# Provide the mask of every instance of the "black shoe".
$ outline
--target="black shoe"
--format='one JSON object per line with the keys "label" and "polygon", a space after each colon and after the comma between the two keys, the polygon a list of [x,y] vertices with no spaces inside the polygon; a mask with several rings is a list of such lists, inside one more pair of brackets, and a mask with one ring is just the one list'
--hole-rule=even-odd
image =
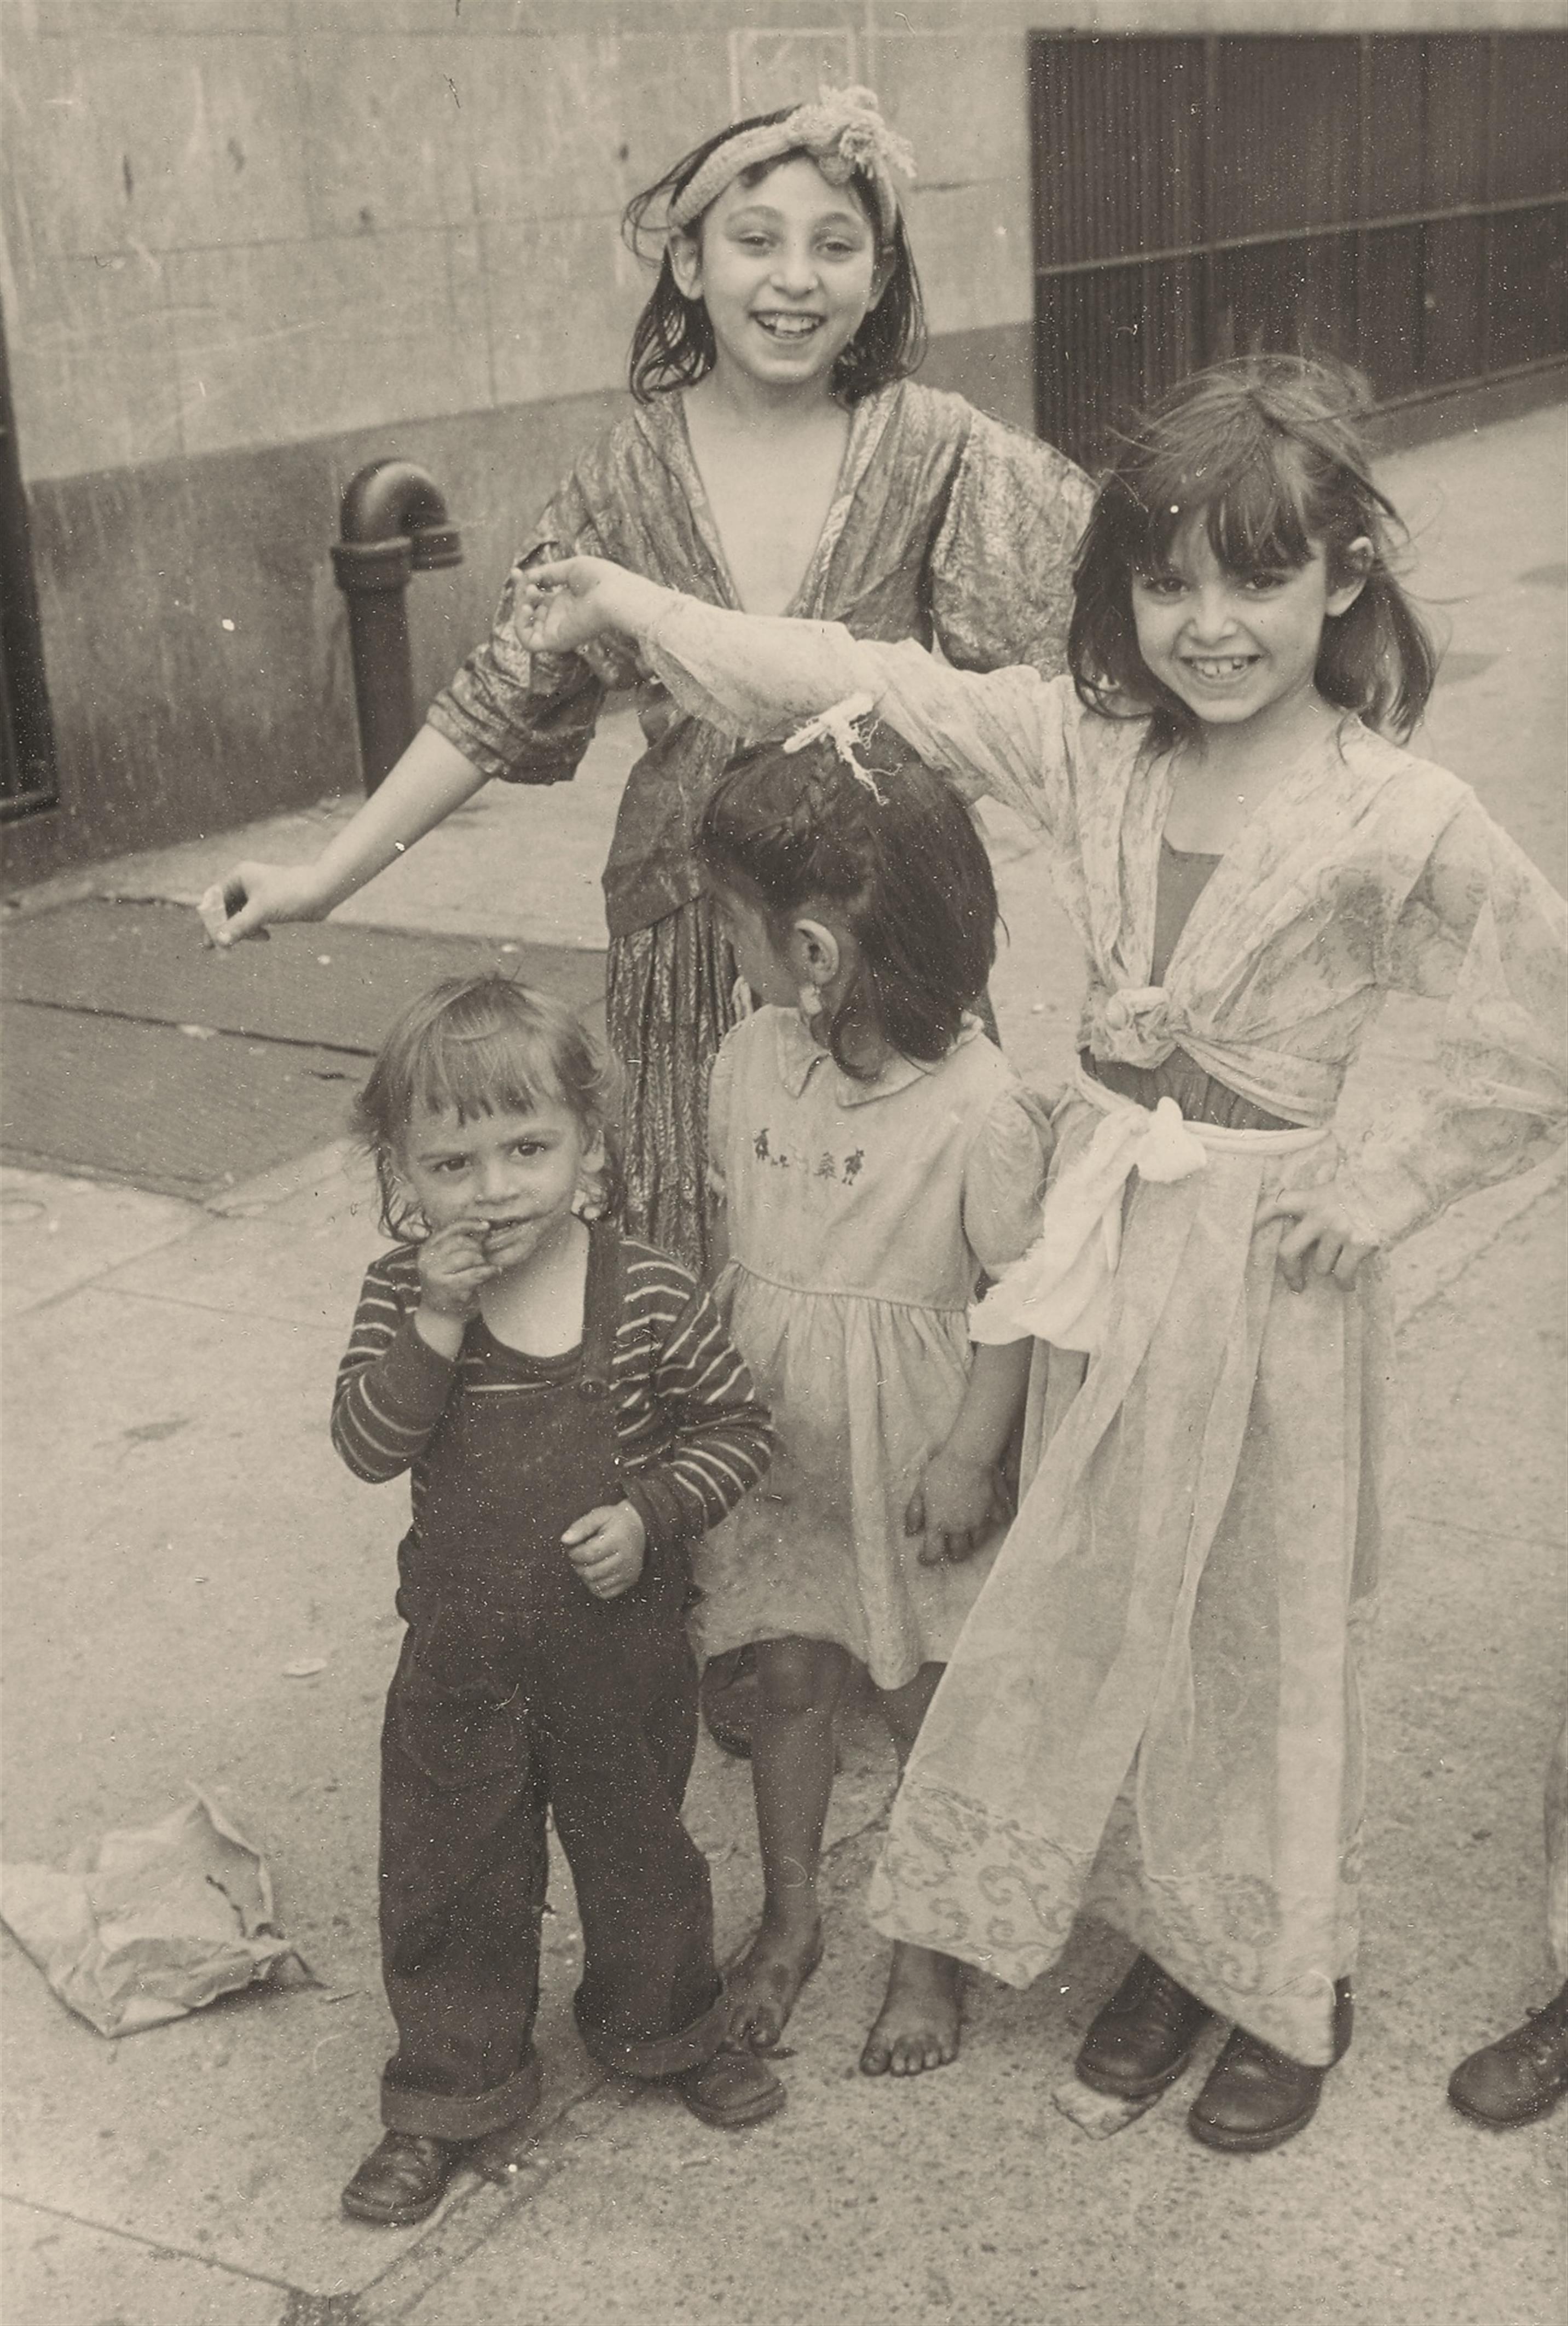
{"label": "black shoe", "polygon": [[727,2049],[667,2079],[693,2115],[709,2126],[728,2131],[747,2128],[775,2115],[785,2104],[785,2088],[754,2053]]}
{"label": "black shoe", "polygon": [[1131,2100],[1150,2099],[1182,2074],[1202,2033],[1213,2014],[1147,1955],[1139,1956],[1115,1994],[1092,2022],[1074,2065],[1078,2078],[1099,2093]]}
{"label": "black shoe", "polygon": [[[1230,2153],[1260,2153],[1283,2144],[1304,2127],[1317,2109],[1328,2068],[1297,2061],[1239,2026],[1235,2027],[1189,2113],[1188,2127],[1193,2137],[1207,2145]],[[1336,1983],[1334,2063],[1341,2059],[1350,2042],[1353,2005],[1349,1980]]]}
{"label": "black shoe", "polygon": [[1549,2111],[1568,2091],[1568,1987],[1567,1984],[1552,2001],[1508,2034],[1467,2058],[1452,2073],[1447,2089],[1452,2104],[1469,2118],[1500,2129],[1527,2122]]}
{"label": "black shoe", "polygon": [[381,2226],[402,2227],[412,2225],[433,2212],[464,2159],[464,2145],[397,2130],[388,2130],[374,2151],[363,2162],[341,2193],[342,2210],[352,2218]]}

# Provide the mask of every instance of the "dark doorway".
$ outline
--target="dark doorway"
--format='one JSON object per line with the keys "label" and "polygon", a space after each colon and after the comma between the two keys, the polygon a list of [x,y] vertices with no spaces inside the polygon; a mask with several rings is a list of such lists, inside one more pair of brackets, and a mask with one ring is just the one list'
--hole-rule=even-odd
{"label": "dark doorway", "polygon": [[0,331],[0,820],[53,805],[57,798],[55,763],[30,552],[25,502],[17,452],[3,331]]}
{"label": "dark doorway", "polygon": [[1041,433],[1085,461],[1101,458],[1114,418],[1206,362],[1256,349],[1335,353],[1362,367],[1384,405],[1547,364],[1567,353],[1568,33],[1330,36],[1127,37],[1039,33],[1029,37],[1035,209],[1036,419]]}

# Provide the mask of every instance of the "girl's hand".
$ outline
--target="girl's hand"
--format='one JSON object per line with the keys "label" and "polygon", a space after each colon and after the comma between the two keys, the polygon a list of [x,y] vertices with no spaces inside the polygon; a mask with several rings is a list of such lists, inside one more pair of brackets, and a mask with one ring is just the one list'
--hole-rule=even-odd
{"label": "girl's hand", "polygon": [[619,1596],[639,1581],[645,1561],[647,1537],[642,1519],[629,1502],[595,1508],[572,1523],[561,1538],[571,1563],[591,1593],[604,1600]]}
{"label": "girl's hand", "polygon": [[931,1458],[906,1507],[904,1524],[906,1537],[923,1533],[927,1539],[918,1557],[921,1564],[933,1567],[944,1561],[960,1562],[971,1557],[992,1529],[1009,1516],[1006,1493],[997,1468],[954,1454],[944,1447]]}
{"label": "girl's hand", "polygon": [[330,908],[330,900],[322,894],[312,866],[277,866],[244,861],[205,892],[198,907],[209,944],[222,950],[246,937],[264,938],[268,922],[321,919]]}
{"label": "girl's hand", "polygon": [[[417,1262],[422,1299],[416,1320],[436,1320],[457,1328],[457,1338],[460,1343],[462,1326],[478,1312],[480,1289],[500,1272],[496,1262],[485,1255],[486,1221],[477,1218],[454,1221],[428,1237],[419,1247]],[[442,1335],[443,1340],[451,1338],[450,1331]]]}
{"label": "girl's hand", "polygon": [[520,642],[531,652],[564,653],[611,628],[636,635],[673,593],[607,560],[586,557],[572,557],[523,568],[517,577],[513,619]]}
{"label": "girl's hand", "polygon": [[1323,1186],[1283,1192],[1260,1209],[1256,1224],[1262,1225],[1278,1218],[1294,1222],[1279,1242],[1278,1263],[1289,1287],[1297,1293],[1304,1289],[1309,1273],[1331,1279],[1342,1289],[1351,1288],[1362,1261],[1379,1248],[1377,1237],[1367,1232],[1331,1183]]}

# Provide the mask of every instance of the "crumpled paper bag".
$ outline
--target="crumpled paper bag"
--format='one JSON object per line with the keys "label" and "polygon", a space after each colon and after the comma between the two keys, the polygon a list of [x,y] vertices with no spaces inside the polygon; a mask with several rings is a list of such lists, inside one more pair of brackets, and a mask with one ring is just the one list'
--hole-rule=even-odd
{"label": "crumpled paper bag", "polygon": [[225,1994],[274,1978],[291,1959],[307,1979],[311,1976],[296,1949],[275,1929],[271,1880],[262,1856],[207,1796],[193,1788],[193,1800],[149,1828],[113,1830],[72,1853],[65,1871],[32,1862],[0,1866],[0,1915],[67,2005],[107,2037],[137,2032],[183,2015]]}

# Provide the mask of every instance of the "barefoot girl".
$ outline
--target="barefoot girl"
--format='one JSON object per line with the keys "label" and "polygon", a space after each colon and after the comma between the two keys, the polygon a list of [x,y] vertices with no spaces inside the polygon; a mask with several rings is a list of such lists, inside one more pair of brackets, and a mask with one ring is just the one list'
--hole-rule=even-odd
{"label": "barefoot girl", "polygon": [[707,1867],[680,1817],[696,1737],[696,1672],[683,1624],[691,1544],[762,1476],[771,1450],[766,1414],[707,1296],[680,1265],[579,1209],[604,1188],[612,1096],[602,1061],[563,1006],[496,976],[449,981],[412,1007],[391,1032],[358,1103],[359,1125],[376,1163],[388,1232],[409,1237],[371,1265],[338,1380],[332,1437],[351,1471],[374,1483],[412,1471],[413,1523],[400,1549],[398,1607],[407,1624],[383,1734],[381,1905],[384,1974],[399,2042],[382,2081],[383,2138],[344,2190],[343,2208],[357,2219],[402,2226],[430,2213],[463,2162],[497,2178],[514,2164],[541,2079],[533,2044],[551,1811],[575,1881],[585,1948],[575,2014],[589,2052],[626,2074],[669,2082],[702,2121],[726,2130],[761,2120],[783,2103],[783,2089],[758,2061],[727,2050]]}
{"label": "barefoot girl", "polygon": [[[659,278],[632,340],[632,413],[582,455],[519,554],[519,566],[553,544],[606,555],[655,580],[727,607],[840,619],[862,637],[938,638],[951,661],[976,669],[1018,662],[1063,668],[1071,556],[1090,505],[1086,481],[1059,453],[905,377],[924,350],[920,296],[894,179],[909,161],[867,91],[849,89],[793,111],[735,124],[687,156],[629,206],[628,233],[659,250]],[[627,1224],[697,1268],[704,1261],[707,1216],[701,1176],[706,1075],[732,1012],[735,963],[700,891],[691,833],[731,748],[721,734],[673,703],[646,661],[625,642],[604,641],[589,655],[524,653],[511,621],[514,574],[491,637],[431,708],[428,723],[367,804],[308,867],[239,863],[205,904],[230,910],[222,944],[278,919],[321,917],[493,777],[542,785],[572,776],[610,688],[635,688],[648,748],[630,775],[606,873],[609,1038],[625,1068]]]}
{"label": "barefoot girl", "polygon": [[[1083,2043],[1078,2071],[1099,2089],[1145,2099],[1179,2075],[1211,2014],[1235,2025],[1188,2118],[1195,2136],[1222,2149],[1266,2149],[1304,2126],[1349,2037],[1363,1765],[1355,1646],[1378,1568],[1389,1319],[1380,1252],[1457,1196],[1537,1161],[1563,1128],[1563,905],[1459,780],[1383,738],[1415,724],[1433,676],[1430,647],[1385,559],[1391,508],[1371,481],[1345,376],[1293,358],[1226,364],[1182,386],[1124,449],[1100,489],[1077,570],[1072,682],[944,672],[916,647],[860,644],[835,627],[741,621],[588,564],[560,567],[524,637],[540,647],[579,637],[606,618],[632,628],[681,699],[755,732],[864,688],[930,765],[1010,801],[1041,827],[1090,965],[1078,1085],[1062,1109],[1042,1242],[993,1298],[1003,1333],[1028,1325],[1044,1339],[1030,1386],[1031,1484],[912,1754],[872,1900],[881,1927],[1026,1983],[1053,1960],[1081,1905],[1092,1902],[1144,1949]],[[1440,1082],[1412,1095],[1348,1153],[1331,1129],[1341,1081],[1386,987],[1450,996]]]}
{"label": "barefoot girl", "polygon": [[[833,1711],[854,1656],[869,1668],[902,1761],[990,1558],[973,1556],[998,1517],[997,1464],[1024,1400],[1028,1334],[972,1359],[965,1317],[980,1267],[997,1269],[1023,1253],[1036,1229],[1044,1170],[1038,1113],[971,1016],[993,961],[997,899],[987,854],[963,804],[889,731],[865,736],[846,720],[739,764],[709,801],[697,842],[709,888],[760,1009],[726,1038],[711,1080],[710,1144],[729,1261],[719,1286],[738,1343],[775,1414],[782,1442],[764,1493],[749,1497],[699,1563],[704,1643],[711,1652],[756,1644],[762,1689],[751,1757],[765,1885],[763,1924],[729,1980],[731,2039],[771,2048],[822,1949],[816,1872],[834,1770]],[[958,1965],[921,1947],[898,1947],[884,2008],[861,2056],[866,2072],[916,2073],[957,2055]]]}

